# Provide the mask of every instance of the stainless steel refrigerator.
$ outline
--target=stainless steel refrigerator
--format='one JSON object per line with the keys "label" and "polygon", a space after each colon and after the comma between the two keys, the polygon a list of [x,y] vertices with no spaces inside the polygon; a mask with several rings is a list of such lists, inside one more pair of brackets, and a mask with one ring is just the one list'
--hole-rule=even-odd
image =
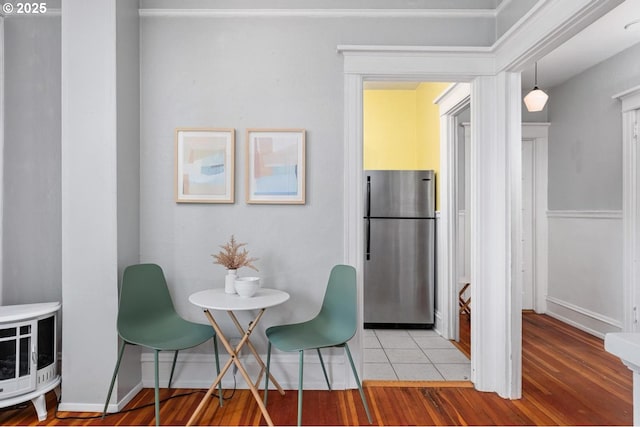
{"label": "stainless steel refrigerator", "polygon": [[364,283],[364,328],[430,328],[434,325],[435,251],[435,176],[434,171],[391,171],[365,170],[364,175],[364,206],[365,210],[364,225],[365,238]]}

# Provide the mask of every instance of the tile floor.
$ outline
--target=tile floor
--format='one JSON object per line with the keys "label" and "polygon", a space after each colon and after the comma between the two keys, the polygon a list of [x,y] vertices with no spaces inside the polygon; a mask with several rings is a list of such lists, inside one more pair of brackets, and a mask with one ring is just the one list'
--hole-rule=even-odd
{"label": "tile floor", "polygon": [[364,329],[364,372],[363,379],[368,380],[396,380],[447,381],[470,380],[470,360],[450,342],[431,330]]}

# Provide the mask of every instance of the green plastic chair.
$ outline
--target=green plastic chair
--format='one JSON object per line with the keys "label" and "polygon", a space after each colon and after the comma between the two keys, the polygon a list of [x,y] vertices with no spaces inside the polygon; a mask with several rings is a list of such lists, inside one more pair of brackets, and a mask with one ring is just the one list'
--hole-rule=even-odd
{"label": "green plastic chair", "polygon": [[320,313],[314,318],[301,323],[275,326],[269,327],[266,331],[268,344],[265,383],[264,404],[267,403],[271,349],[272,345],[282,351],[299,351],[298,417],[297,422],[300,427],[302,416],[303,372],[304,350],[316,349],[320,360],[327,386],[331,390],[330,384],[320,349],[330,347],[344,347],[352,369],[369,422],[373,423],[366,398],[361,384],[347,343],[355,334],[357,326],[357,295],[356,272],[352,266],[344,265],[337,265],[332,268]]}
{"label": "green plastic chair", "polygon": [[[175,310],[162,269],[157,264],[140,264],[127,267],[124,271],[120,295],[117,322],[117,329],[122,342],[103,412],[103,418],[105,416],[126,344],[142,346],[154,350],[155,386],[155,415],[156,425],[160,425],[159,406],[159,374],[158,357],[160,351],[175,351],[168,386],[170,388],[179,351],[199,345],[213,338],[215,356],[216,372],[220,372],[217,341],[215,332],[211,326],[187,321],[180,317]],[[219,389],[220,404],[222,407],[222,389],[220,384]]]}

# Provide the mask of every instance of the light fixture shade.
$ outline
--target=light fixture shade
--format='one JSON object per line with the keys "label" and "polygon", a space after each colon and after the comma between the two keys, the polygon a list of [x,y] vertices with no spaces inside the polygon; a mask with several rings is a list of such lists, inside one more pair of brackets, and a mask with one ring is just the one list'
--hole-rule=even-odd
{"label": "light fixture shade", "polygon": [[544,107],[548,99],[548,95],[543,91],[536,86],[524,98],[524,102],[529,112],[536,112],[541,111]]}

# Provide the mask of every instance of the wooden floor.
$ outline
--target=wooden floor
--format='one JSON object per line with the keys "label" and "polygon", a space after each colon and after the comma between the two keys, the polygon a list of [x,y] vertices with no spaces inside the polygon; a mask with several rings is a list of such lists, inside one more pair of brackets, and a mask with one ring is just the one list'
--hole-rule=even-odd
{"label": "wooden floor", "polygon": [[[546,316],[527,313],[523,315],[523,398],[518,400],[505,400],[492,393],[479,392],[471,388],[434,386],[395,387],[391,386],[364,386],[376,425],[632,425],[632,373],[615,357],[605,352],[601,340]],[[369,425],[356,389],[345,391],[304,391],[303,425]],[[83,413],[55,412],[55,394],[48,393],[49,419],[39,424],[31,405],[0,412],[0,425],[154,425],[153,406],[123,414],[111,415],[104,419],[64,419],[73,416],[95,416],[95,413]],[[265,425],[256,404],[247,390],[239,390],[221,409],[214,398],[199,421],[199,425]],[[161,417],[162,425],[184,425],[204,394],[202,390],[180,389],[161,389],[161,399],[192,392],[187,396],[174,398],[162,404]],[[275,425],[294,425],[296,420],[296,391],[289,391],[282,397],[272,390],[268,407]],[[153,389],[144,389],[127,407],[137,407],[153,401]]]}

